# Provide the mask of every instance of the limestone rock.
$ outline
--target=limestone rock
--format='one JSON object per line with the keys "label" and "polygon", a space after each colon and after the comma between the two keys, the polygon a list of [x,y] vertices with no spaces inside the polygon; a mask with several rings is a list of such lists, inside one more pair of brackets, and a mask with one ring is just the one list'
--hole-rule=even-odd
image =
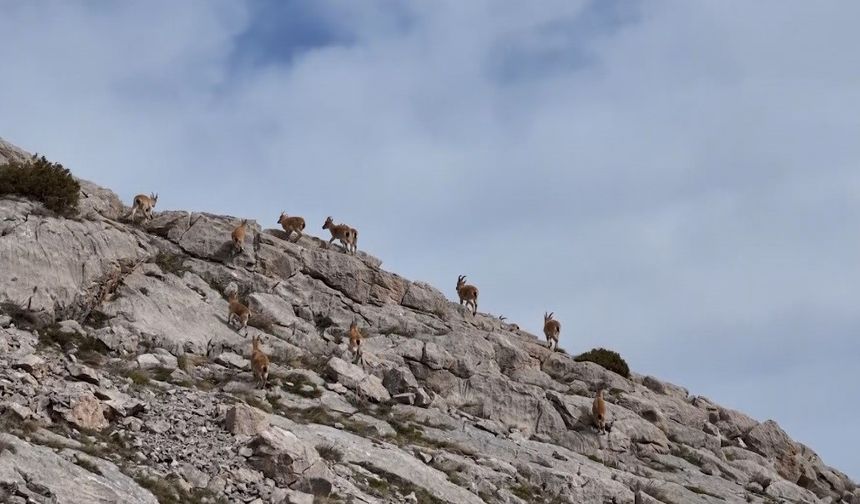
{"label": "limestone rock", "polygon": [[269,415],[262,411],[244,404],[240,403],[231,407],[227,411],[225,419],[226,429],[233,434],[246,435],[254,435],[258,434],[267,428],[269,424]]}
{"label": "limestone rock", "polygon": [[10,446],[11,450],[4,452],[0,458],[0,489],[16,488],[14,495],[37,495],[39,500],[26,500],[22,502],[60,502],[66,504],[90,504],[96,502],[119,502],[131,504],[158,504],[156,498],[148,491],[142,488],[133,480],[124,474],[112,463],[78,453],[77,456],[86,459],[90,466],[95,467],[98,473],[92,471],[63,458],[49,448],[33,445],[9,434],[0,434],[0,444]]}
{"label": "limestone rock", "polygon": [[378,377],[366,374],[359,366],[349,363],[337,357],[332,357],[327,364],[327,372],[338,382],[375,402],[385,402],[390,400],[390,395]]}
{"label": "limestone rock", "polygon": [[250,369],[250,361],[247,359],[239,355],[232,352],[225,352],[216,357],[215,362],[224,366],[245,370]]}
{"label": "limestone rock", "polygon": [[85,392],[74,399],[69,409],[65,412],[63,416],[65,420],[81,428],[91,430],[100,430],[105,428],[110,424],[105,417],[105,412],[104,407],[98,399],[89,392]]}
{"label": "limestone rock", "polygon": [[254,450],[254,455],[249,459],[249,463],[260,470],[268,477],[273,479],[277,484],[294,489],[311,493],[325,495],[330,492],[333,475],[314,447],[299,439],[294,433],[278,427],[272,426],[258,434],[249,446]]}

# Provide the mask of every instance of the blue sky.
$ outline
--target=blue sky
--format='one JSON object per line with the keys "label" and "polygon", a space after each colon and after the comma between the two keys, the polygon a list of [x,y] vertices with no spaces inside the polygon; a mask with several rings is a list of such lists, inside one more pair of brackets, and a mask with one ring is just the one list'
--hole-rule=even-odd
{"label": "blue sky", "polygon": [[[165,1],[16,3],[5,4],[0,29],[8,43],[0,45],[0,137],[64,163],[78,175],[114,189],[128,202],[136,192],[160,192],[159,207],[204,210],[254,218],[271,227],[281,211],[305,216],[317,232],[327,214],[361,229],[363,249],[381,258],[387,268],[413,279],[428,281],[451,295],[458,273],[481,287],[482,309],[504,315],[539,334],[543,311],[554,311],[563,324],[562,345],[573,353],[602,345],[620,351],[636,371],[666,379],[762,420],[772,418],[836,467],[858,478],[860,383],[853,372],[860,347],[860,268],[860,113],[860,38],[857,2],[765,1],[761,2],[593,1],[499,2]],[[808,413],[827,411],[826,429]]]}

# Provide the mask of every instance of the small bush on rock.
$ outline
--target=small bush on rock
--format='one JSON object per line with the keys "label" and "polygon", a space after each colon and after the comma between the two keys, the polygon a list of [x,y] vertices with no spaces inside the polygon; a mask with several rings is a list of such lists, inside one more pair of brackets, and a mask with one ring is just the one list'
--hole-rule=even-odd
{"label": "small bush on rock", "polygon": [[58,163],[52,163],[45,158],[34,155],[32,159],[24,163],[14,161],[0,166],[0,196],[10,194],[17,195],[40,202],[49,210],[61,215],[70,216],[77,213],[80,195],[80,184],[71,174],[69,170]]}
{"label": "small bush on rock", "polygon": [[620,355],[616,352],[602,348],[597,348],[577,356],[574,360],[578,362],[589,361],[597,364],[626,378],[629,378],[630,372],[628,365]]}
{"label": "small bush on rock", "polygon": [[171,273],[181,278],[190,268],[185,265],[185,259],[182,255],[163,251],[159,251],[152,261],[166,274]]}

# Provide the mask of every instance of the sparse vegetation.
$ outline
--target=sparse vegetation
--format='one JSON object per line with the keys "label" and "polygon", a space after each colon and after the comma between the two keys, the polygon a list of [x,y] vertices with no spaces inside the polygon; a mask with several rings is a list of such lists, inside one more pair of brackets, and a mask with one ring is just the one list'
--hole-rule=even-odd
{"label": "sparse vegetation", "polygon": [[323,378],[325,379],[329,379],[327,371],[328,356],[310,353],[306,353],[296,357],[291,358],[286,364],[288,367],[297,368],[304,368],[315,372]]}
{"label": "sparse vegetation", "polygon": [[444,471],[447,475],[450,482],[456,485],[464,488],[469,489],[470,487],[469,481],[462,475],[466,467],[460,466],[457,471]]}
{"label": "sparse vegetation", "polygon": [[12,454],[16,454],[17,452],[15,446],[8,442],[0,440],[0,455],[1,457],[4,452],[7,452]]}
{"label": "sparse vegetation", "polygon": [[432,308],[431,313],[440,319],[445,320],[448,316],[448,310],[446,305],[438,304]]}
{"label": "sparse vegetation", "polygon": [[269,402],[261,400],[255,396],[250,394],[244,394],[243,399],[245,403],[253,407],[269,413],[273,413],[273,407]]}
{"label": "sparse vegetation", "polygon": [[26,308],[14,302],[8,300],[0,303],[0,313],[7,315],[11,318],[16,327],[29,331],[40,330],[54,322],[50,320],[45,312]]}
{"label": "sparse vegetation", "polygon": [[187,373],[192,372],[194,365],[193,360],[188,357],[187,354],[183,353],[177,357],[177,367]]}
{"label": "sparse vegetation", "polygon": [[711,493],[706,490],[695,486],[689,485],[685,487],[690,491],[697,494],[710,496],[719,499],[724,499],[721,496]]}
{"label": "sparse vegetation", "polygon": [[89,313],[84,321],[84,323],[91,327],[95,329],[99,329],[107,326],[111,318],[110,316],[101,311],[94,309]]}
{"label": "sparse vegetation", "polygon": [[593,454],[586,454],[586,457],[595,462],[603,465],[610,468],[617,468],[618,464],[616,460],[608,459],[604,457],[604,458],[599,457]]}
{"label": "sparse vegetation", "polygon": [[586,361],[595,363],[626,378],[629,378],[630,372],[628,365],[620,355],[616,352],[602,348],[597,348],[577,356],[574,360],[580,362]]}
{"label": "sparse vegetation", "polygon": [[309,381],[307,377],[304,374],[292,372],[283,377],[281,385],[283,389],[291,393],[307,398],[317,398],[322,395],[322,391]]}
{"label": "sparse vegetation", "polygon": [[466,447],[453,442],[449,442],[444,440],[435,439],[426,435],[423,428],[409,418],[389,418],[387,420],[396,433],[392,440],[395,444],[400,446],[407,445],[414,445],[429,448],[439,449],[465,456],[470,456],[474,455],[474,451]]}
{"label": "sparse vegetation", "polygon": [[[519,498],[527,502],[534,502],[536,498],[536,490],[533,486],[520,483],[517,485],[510,488],[511,493],[512,493]],[[541,495],[539,491],[537,491],[537,495]]]}
{"label": "sparse vegetation", "polygon": [[359,465],[380,478],[366,478],[364,482],[367,492],[377,497],[388,497],[392,496],[392,491],[395,490],[404,496],[414,492],[417,504],[441,504],[444,502],[431,494],[421,487],[416,486],[412,482],[405,480],[394,474],[386,472],[368,463],[359,462]]}
{"label": "sparse vegetation", "polygon": [[96,464],[82,457],[75,457],[75,464],[99,476],[103,475],[101,471]]}
{"label": "sparse vegetation", "polygon": [[112,370],[120,375],[130,379],[136,387],[145,387],[153,385],[152,381],[164,382],[182,386],[192,386],[191,382],[187,380],[183,381],[174,380],[172,375],[174,370],[162,367],[157,367],[146,369],[135,367],[129,367],[117,366]]}
{"label": "sparse vegetation", "polygon": [[328,328],[336,324],[328,315],[316,313],[314,315],[314,324],[320,334],[321,334]]}
{"label": "sparse vegetation", "polygon": [[80,184],[62,164],[50,162],[43,156],[34,155],[31,159],[23,163],[14,161],[0,166],[0,196],[9,194],[18,195],[42,203],[45,208],[59,215],[72,216],[77,214],[80,196]]}
{"label": "sparse vegetation", "polygon": [[173,371],[174,370],[162,367],[157,367],[149,370],[149,374],[151,378],[157,381],[170,382]]}
{"label": "sparse vegetation", "polygon": [[411,422],[404,422],[393,420],[389,422],[396,432],[395,439],[398,445],[412,444],[419,445],[423,445],[426,441],[423,434],[423,429],[419,426]]}
{"label": "sparse vegetation", "polygon": [[127,378],[131,379],[134,384],[140,386],[145,386],[149,385],[150,381],[150,377],[144,370],[140,369],[132,369],[125,374]]}
{"label": "sparse vegetation", "polygon": [[678,468],[672,466],[651,458],[644,458],[643,461],[650,468],[659,472],[672,473],[678,472]]}
{"label": "sparse vegetation", "polygon": [[666,492],[652,481],[645,484],[641,484],[637,486],[634,490],[639,491],[648,495],[661,502],[671,502],[668,498]]}
{"label": "sparse vegetation", "polygon": [[693,465],[698,466],[702,466],[702,457],[697,453],[687,447],[683,445],[677,445],[672,447],[671,451],[672,455],[683,459]]}
{"label": "sparse vegetation", "polygon": [[2,414],[0,414],[0,432],[24,435],[29,435],[39,429],[39,425],[34,420],[28,419],[23,421],[19,418],[11,410],[7,410]]}
{"label": "sparse vegetation", "polygon": [[138,476],[134,478],[140,486],[150,491],[158,500],[160,504],[206,504],[216,503],[221,504],[227,502],[222,498],[217,498],[211,491],[204,489],[194,489],[188,492],[180,486],[176,479],[168,478],[160,478],[149,476]]}
{"label": "sparse vegetation", "polygon": [[296,422],[306,424],[310,423],[324,425],[332,426],[339,421],[327,410],[321,406],[316,406],[307,409],[289,408],[285,408],[275,401],[273,405],[274,412]]}
{"label": "sparse vegetation", "polygon": [[66,352],[73,348],[77,348],[77,355],[83,360],[96,365],[100,365],[104,357],[109,351],[108,347],[100,340],[96,338],[74,332],[63,332],[58,324],[52,324],[39,331],[39,340],[41,345],[46,346],[56,345]]}
{"label": "sparse vegetation", "polygon": [[767,489],[770,484],[772,483],[772,479],[763,472],[758,470],[750,479],[750,481],[759,484],[763,489]]}
{"label": "sparse vegetation", "polygon": [[133,459],[136,450],[128,439],[119,431],[101,431],[78,428],[72,429],[68,424],[62,423],[52,425],[51,430],[56,433],[77,440],[82,446],[79,450],[90,456],[109,460],[121,466],[125,461]]}
{"label": "sparse vegetation", "polygon": [[322,458],[330,462],[336,463],[340,462],[343,458],[343,453],[332,444],[325,444],[316,446],[316,450]]}
{"label": "sparse vegetation", "polygon": [[165,273],[170,273],[182,278],[182,275],[191,269],[185,265],[185,259],[182,255],[164,251],[161,251],[154,257],[153,262]]}

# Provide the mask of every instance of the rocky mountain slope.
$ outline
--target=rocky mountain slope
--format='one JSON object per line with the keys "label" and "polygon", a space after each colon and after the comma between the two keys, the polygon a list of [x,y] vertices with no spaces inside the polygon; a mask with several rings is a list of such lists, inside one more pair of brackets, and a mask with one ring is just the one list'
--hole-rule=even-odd
{"label": "rocky mountain slope", "polygon": [[[790,439],[773,420],[762,423],[653,377],[633,374],[629,379],[560,352],[551,353],[541,339],[486,313],[471,314],[434,287],[382,270],[380,261],[360,251],[355,257],[310,235],[290,243],[282,232],[253,225],[244,253],[233,254],[228,235],[240,218],[157,208],[154,220],[142,224],[126,221],[127,209],[111,191],[83,181],[80,219],[57,218],[29,200],[0,198],[0,376],[0,502],[117,503],[196,502],[282,503],[341,502],[368,503],[654,503],[787,502],[860,504],[860,488],[845,475],[825,465],[811,449]],[[273,361],[268,389],[255,388],[248,359],[255,334]],[[226,293],[236,290],[256,313],[246,334],[228,326]],[[596,388],[605,388],[612,431],[601,437],[591,426],[590,409]],[[344,335],[353,319],[366,331],[364,366],[353,364]],[[0,162],[28,155],[0,140]]]}

